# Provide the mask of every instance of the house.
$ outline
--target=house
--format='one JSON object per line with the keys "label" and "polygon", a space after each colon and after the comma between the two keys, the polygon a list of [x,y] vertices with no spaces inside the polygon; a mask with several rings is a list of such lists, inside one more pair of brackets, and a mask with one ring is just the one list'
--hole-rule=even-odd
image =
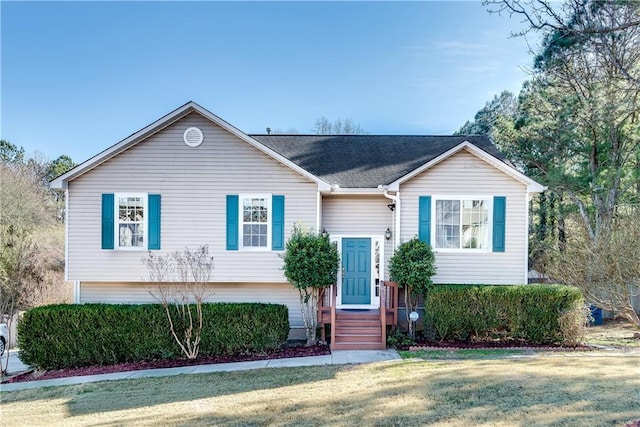
{"label": "house", "polygon": [[[216,264],[211,285],[212,301],[281,303],[288,305],[293,337],[303,332],[298,294],[283,276],[281,254],[295,222],[329,233],[341,253],[342,265],[332,299],[325,295],[325,309],[330,306],[348,326],[349,308],[360,309],[362,314],[373,314],[380,335],[380,303],[397,310],[397,294],[383,285],[389,279],[388,261],[397,245],[416,236],[434,246],[437,268],[436,283],[514,284],[527,282],[528,201],[531,195],[545,189],[515,169],[486,138],[474,136],[382,136],[247,135],[194,102],[189,102],[52,181],[51,187],[66,191],[66,278],[75,284],[75,303],[142,303],[155,301],[144,286],[149,274],[141,261],[151,250],[164,253],[207,244]],[[344,348],[375,348],[376,344],[355,344],[339,336]],[[395,323],[398,313],[392,310],[386,323]],[[368,335],[354,323],[355,335]]]}

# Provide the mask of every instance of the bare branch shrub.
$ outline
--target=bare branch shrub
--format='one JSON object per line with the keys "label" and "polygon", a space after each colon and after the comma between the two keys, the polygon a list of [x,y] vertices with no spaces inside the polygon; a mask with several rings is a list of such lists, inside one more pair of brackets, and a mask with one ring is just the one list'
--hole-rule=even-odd
{"label": "bare branch shrub", "polygon": [[601,308],[610,311],[640,327],[640,317],[634,308],[633,302],[640,294],[640,238],[639,215],[636,213],[618,217],[609,233],[601,234],[594,242],[587,238],[585,234],[581,235],[576,230],[561,249],[553,252],[548,263],[550,275],[564,283],[578,287],[583,291],[587,300]]}
{"label": "bare branch shrub", "polygon": [[586,332],[588,321],[592,319],[591,311],[587,305],[583,304],[579,307],[577,307],[562,314],[558,319],[558,323],[563,335],[565,344],[573,345],[582,343]]}
{"label": "bare branch shrub", "polygon": [[149,279],[153,284],[149,291],[153,297],[157,299],[164,308],[166,313],[171,333],[184,355],[189,359],[197,359],[203,325],[203,318],[202,305],[208,295],[207,286],[213,271],[213,257],[209,255],[208,245],[204,245],[194,249],[185,248],[182,252],[177,251],[164,255],[156,255],[150,252],[149,256],[142,260],[148,269]]}

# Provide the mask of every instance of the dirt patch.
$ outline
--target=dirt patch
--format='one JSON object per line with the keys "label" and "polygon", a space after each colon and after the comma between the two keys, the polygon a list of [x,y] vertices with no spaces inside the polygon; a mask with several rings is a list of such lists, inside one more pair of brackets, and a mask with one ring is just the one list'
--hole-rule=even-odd
{"label": "dirt patch", "polygon": [[62,378],[123,372],[139,370],[181,367],[234,362],[263,360],[326,355],[331,354],[329,347],[325,345],[319,345],[308,347],[295,345],[263,353],[231,356],[200,357],[196,360],[176,359],[166,359],[126,363],[103,366],[94,366],[78,368],[43,371],[30,371],[11,377],[1,383],[10,383]]}

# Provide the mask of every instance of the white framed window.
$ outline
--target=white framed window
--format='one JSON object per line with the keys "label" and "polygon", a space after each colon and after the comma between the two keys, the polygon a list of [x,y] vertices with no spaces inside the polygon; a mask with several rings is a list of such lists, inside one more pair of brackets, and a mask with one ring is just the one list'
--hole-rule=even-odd
{"label": "white framed window", "polygon": [[116,248],[122,250],[145,250],[147,247],[147,217],[148,212],[147,201],[148,197],[146,193],[117,193],[114,198],[115,200],[115,236]]}
{"label": "white framed window", "polygon": [[462,250],[491,251],[491,236],[492,198],[481,196],[443,196],[434,198],[435,202],[433,208],[432,234],[434,238],[434,248],[441,250]]}
{"label": "white framed window", "polygon": [[272,198],[271,194],[255,194],[251,195],[239,195],[240,206],[239,213],[240,216],[239,221],[239,235],[240,247],[245,250],[270,250],[271,246],[272,210],[271,202]]}

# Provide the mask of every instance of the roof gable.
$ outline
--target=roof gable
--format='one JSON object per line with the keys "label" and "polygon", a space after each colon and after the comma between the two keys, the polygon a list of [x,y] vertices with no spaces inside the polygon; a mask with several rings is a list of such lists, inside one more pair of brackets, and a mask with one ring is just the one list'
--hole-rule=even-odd
{"label": "roof gable", "polygon": [[331,188],[328,184],[268,147],[258,142],[230,124],[194,102],[190,101],[182,106],[105,150],[51,181],[50,188],[65,189],[69,181],[83,174],[142,141],[191,113],[196,112],[232,134],[298,173],[317,183],[320,191],[326,191]]}
{"label": "roof gable", "polygon": [[391,183],[388,188],[392,191],[399,191],[399,186],[403,183],[431,168],[459,152],[464,150],[470,153],[519,182],[527,186],[527,192],[541,192],[545,190],[545,187],[526,176],[510,165],[503,161],[501,161],[467,141],[465,141],[438,156],[402,177]]}

